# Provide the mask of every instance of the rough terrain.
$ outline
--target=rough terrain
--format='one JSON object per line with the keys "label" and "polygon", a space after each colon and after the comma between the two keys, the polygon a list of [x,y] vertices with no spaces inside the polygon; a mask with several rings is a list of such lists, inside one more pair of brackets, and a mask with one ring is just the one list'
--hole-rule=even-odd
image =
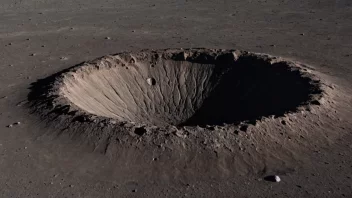
{"label": "rough terrain", "polygon": [[[351,66],[352,52],[352,6],[349,0],[303,1],[268,0],[264,1],[143,1],[106,1],[98,3],[94,1],[16,1],[2,0],[0,9],[0,197],[308,197],[352,197],[352,112],[352,70]],[[251,123],[243,127],[229,129],[225,127],[195,128],[189,127],[181,128],[171,127],[157,133],[153,127],[139,128],[132,125],[123,126],[131,129],[119,133],[119,139],[109,135],[113,131],[109,123],[98,122],[94,128],[76,124],[62,131],[67,117],[59,117],[64,122],[50,122],[54,117],[44,118],[30,107],[29,100],[35,84],[48,77],[83,62],[124,51],[139,51],[143,49],[192,48],[199,47],[214,49],[237,49],[268,54],[303,63],[325,83],[325,98],[303,112],[276,118],[267,118],[255,124]],[[281,183],[265,182],[264,176],[280,175]]]}

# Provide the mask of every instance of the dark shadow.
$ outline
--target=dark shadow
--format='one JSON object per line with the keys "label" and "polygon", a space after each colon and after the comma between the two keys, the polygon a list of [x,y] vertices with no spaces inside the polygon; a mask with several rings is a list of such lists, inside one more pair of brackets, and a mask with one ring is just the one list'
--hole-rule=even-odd
{"label": "dark shadow", "polygon": [[291,68],[285,63],[279,63],[271,64],[266,61],[252,57],[245,57],[240,59],[231,66],[231,70],[222,76],[218,85],[215,89],[205,101],[199,110],[189,119],[180,126],[190,126],[221,125],[225,123],[238,123],[244,121],[257,120],[264,116],[281,116],[288,112],[293,111],[299,106],[308,102],[311,95],[322,92],[317,87],[310,83],[311,79],[302,76],[301,71],[291,71]]}

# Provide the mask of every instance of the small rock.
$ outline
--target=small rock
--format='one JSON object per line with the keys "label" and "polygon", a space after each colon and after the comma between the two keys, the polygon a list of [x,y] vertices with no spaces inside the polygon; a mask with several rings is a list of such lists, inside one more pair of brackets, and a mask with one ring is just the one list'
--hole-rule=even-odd
{"label": "small rock", "polygon": [[30,56],[37,56],[35,55],[37,54],[34,53],[30,54]]}
{"label": "small rock", "polygon": [[281,178],[277,175],[272,175],[264,177],[264,180],[274,182],[280,182],[281,180]]}
{"label": "small rock", "polygon": [[6,127],[11,128],[14,126],[11,124]]}
{"label": "small rock", "polygon": [[75,186],[71,184],[71,185],[68,186],[71,187],[71,188]]}
{"label": "small rock", "polygon": [[281,180],[281,178],[279,176],[275,175],[274,180],[275,178],[275,182],[280,182]]}
{"label": "small rock", "polygon": [[17,122],[13,124],[17,125],[20,125],[22,123],[20,122]]}
{"label": "small rock", "polygon": [[105,37],[106,40],[111,40],[111,37]]}
{"label": "small rock", "polygon": [[51,182],[49,183],[52,185],[55,183]]}
{"label": "small rock", "polygon": [[133,189],[132,192],[137,192],[137,189]]}
{"label": "small rock", "polygon": [[111,119],[110,124],[116,124],[118,123],[114,120],[112,120]]}
{"label": "small rock", "polygon": [[299,35],[303,36],[306,34],[302,33]]}
{"label": "small rock", "polygon": [[24,147],[24,149],[27,149],[29,147]]}

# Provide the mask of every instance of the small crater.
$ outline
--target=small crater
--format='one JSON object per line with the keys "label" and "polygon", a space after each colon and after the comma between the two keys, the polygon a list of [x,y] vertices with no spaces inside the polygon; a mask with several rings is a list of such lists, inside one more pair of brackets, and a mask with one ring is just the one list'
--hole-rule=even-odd
{"label": "small crater", "polygon": [[153,78],[148,78],[147,81],[148,84],[152,86],[154,86],[156,84],[156,80]]}

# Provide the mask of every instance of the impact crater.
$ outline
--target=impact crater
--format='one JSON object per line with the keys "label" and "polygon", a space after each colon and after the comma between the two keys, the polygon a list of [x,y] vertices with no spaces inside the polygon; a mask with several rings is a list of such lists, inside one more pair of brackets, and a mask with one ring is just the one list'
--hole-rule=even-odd
{"label": "impact crater", "polygon": [[234,50],[192,49],[169,49],[167,50],[147,50],[135,53],[121,53],[114,55],[106,56],[96,60],[78,65],[55,76],[48,90],[45,94],[50,95],[50,100],[53,106],[68,107],[70,113],[74,110],[75,114],[90,115],[126,122],[157,126],[161,127],[170,125],[179,126],[198,126],[232,124],[237,124],[241,122],[258,120],[264,117],[274,116],[278,117],[290,112],[294,112],[306,105],[313,104],[322,96],[319,81],[307,69],[296,63],[267,55]]}

